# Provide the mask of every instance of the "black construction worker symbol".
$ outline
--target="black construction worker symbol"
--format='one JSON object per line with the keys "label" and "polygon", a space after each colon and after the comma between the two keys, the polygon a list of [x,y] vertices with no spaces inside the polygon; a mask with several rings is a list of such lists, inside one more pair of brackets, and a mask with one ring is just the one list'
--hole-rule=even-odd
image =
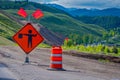
{"label": "black construction worker symbol", "polygon": [[22,36],[24,35],[28,37],[28,48],[32,48],[32,43],[33,37],[36,37],[38,35],[36,34],[32,34],[32,30],[28,30],[28,34],[20,34],[18,36],[20,39],[24,37]]}

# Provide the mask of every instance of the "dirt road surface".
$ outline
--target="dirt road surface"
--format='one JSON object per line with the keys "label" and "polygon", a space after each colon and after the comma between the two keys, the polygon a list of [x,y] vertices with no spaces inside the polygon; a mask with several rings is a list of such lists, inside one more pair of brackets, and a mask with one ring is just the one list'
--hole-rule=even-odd
{"label": "dirt road surface", "polygon": [[65,71],[52,71],[46,70],[49,68],[50,60],[50,49],[41,48],[37,48],[30,53],[29,56],[30,60],[30,64],[24,64],[25,56],[26,56],[24,52],[18,47],[8,46],[1,46],[0,49],[0,63],[4,63],[7,67],[7,68],[16,78],[16,80],[120,80],[120,64],[113,63],[107,62],[109,63],[105,63],[95,60],[78,57],[71,56],[69,55],[64,55],[63,53],[63,68],[67,70]]}

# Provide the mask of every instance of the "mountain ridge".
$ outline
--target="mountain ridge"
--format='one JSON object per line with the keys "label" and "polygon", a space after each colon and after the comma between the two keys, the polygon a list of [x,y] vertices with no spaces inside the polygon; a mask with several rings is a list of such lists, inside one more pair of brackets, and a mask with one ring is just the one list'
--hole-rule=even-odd
{"label": "mountain ridge", "polygon": [[49,6],[54,7],[58,9],[62,10],[73,16],[120,16],[119,12],[120,14],[120,8],[113,8],[99,9],[93,9],[79,8],[66,8],[60,5],[56,4],[46,4]]}

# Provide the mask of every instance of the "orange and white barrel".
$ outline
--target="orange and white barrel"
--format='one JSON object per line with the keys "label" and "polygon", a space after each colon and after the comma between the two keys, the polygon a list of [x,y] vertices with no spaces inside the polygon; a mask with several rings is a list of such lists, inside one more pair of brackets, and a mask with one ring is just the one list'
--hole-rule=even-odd
{"label": "orange and white barrel", "polygon": [[50,69],[57,70],[64,70],[62,67],[62,50],[61,46],[53,46],[51,51],[50,64]]}

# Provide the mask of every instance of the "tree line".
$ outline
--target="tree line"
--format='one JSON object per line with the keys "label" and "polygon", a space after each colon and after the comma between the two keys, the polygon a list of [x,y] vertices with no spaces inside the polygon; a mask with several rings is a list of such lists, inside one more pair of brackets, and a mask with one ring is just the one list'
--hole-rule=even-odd
{"label": "tree line", "polygon": [[115,35],[120,35],[120,28],[113,28],[115,29],[105,32],[102,33],[102,36],[96,36],[89,34],[85,34],[81,36],[77,34],[70,34],[69,37],[68,46],[74,45],[78,45],[82,44],[86,45],[91,44],[99,44],[99,43],[103,44],[107,44],[108,43],[109,44],[110,43],[109,40],[111,38],[117,36]]}
{"label": "tree line", "polygon": [[28,4],[28,0],[23,0],[25,1],[20,0],[22,1],[14,0],[16,1],[6,0],[0,0],[0,9],[20,9],[18,8],[23,7],[27,5]]}
{"label": "tree line", "polygon": [[95,24],[100,26],[106,29],[106,30],[110,30],[114,28],[120,27],[120,17],[118,16],[79,16],[75,18],[86,23],[91,24]]}

